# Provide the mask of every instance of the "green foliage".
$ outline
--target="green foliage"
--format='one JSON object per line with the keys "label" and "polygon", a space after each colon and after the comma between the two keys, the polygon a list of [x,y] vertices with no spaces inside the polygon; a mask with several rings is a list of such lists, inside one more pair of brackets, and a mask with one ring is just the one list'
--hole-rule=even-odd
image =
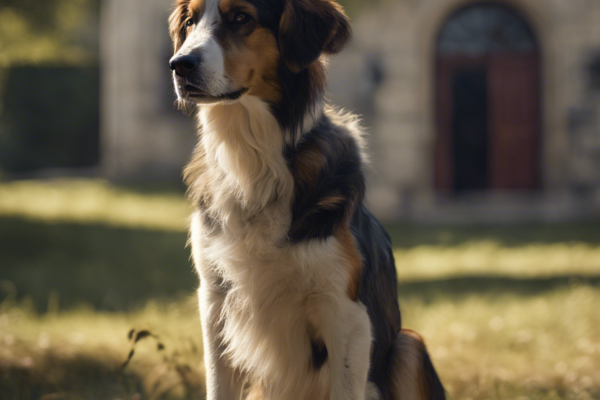
{"label": "green foliage", "polygon": [[35,64],[78,65],[95,63],[97,59],[98,45],[98,34],[99,0],[1,0],[0,5],[0,67],[7,67],[13,65]]}
{"label": "green foliage", "polygon": [[198,283],[189,259],[189,251],[185,248],[187,236],[184,232],[170,232],[135,229],[115,228],[96,224],[42,223],[7,217],[0,219],[0,252],[3,264],[0,278],[15,283],[18,299],[31,298],[37,311],[45,311],[51,306],[53,293],[61,308],[71,308],[82,303],[89,304],[99,309],[117,310],[130,309],[153,298],[171,298],[192,292]]}
{"label": "green foliage", "polygon": [[97,68],[51,67],[14,67],[9,69],[4,91],[4,100],[3,109],[0,113],[0,169],[9,172],[19,172],[45,168],[95,167],[99,161],[99,73]]}

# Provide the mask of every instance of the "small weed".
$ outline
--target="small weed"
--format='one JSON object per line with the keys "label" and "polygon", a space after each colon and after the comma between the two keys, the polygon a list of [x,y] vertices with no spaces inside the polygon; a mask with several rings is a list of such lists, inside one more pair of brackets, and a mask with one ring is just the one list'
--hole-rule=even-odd
{"label": "small weed", "polygon": [[[158,336],[147,330],[136,331],[135,329],[131,329],[127,336],[132,346],[125,361],[122,366],[123,371],[128,366],[135,354],[136,347],[139,342],[145,339],[154,339],[156,343],[156,350],[162,357],[162,362],[154,366],[148,373],[144,380],[145,391],[151,400],[158,399],[168,395],[172,392],[186,399],[194,399],[202,397],[204,392],[204,376],[199,369],[191,365],[183,359],[177,351],[168,352]],[[193,353],[197,353],[197,348],[193,345],[191,349]]]}

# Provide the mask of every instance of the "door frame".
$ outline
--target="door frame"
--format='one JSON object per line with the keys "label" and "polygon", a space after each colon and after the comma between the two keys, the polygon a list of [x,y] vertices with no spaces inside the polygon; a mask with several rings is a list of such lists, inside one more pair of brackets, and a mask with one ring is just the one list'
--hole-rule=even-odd
{"label": "door frame", "polygon": [[[532,65],[536,70],[537,79],[534,84],[532,124],[532,135],[536,144],[535,154],[530,156],[531,169],[536,176],[530,185],[530,189],[538,190],[543,186],[541,177],[545,162],[543,127],[544,120],[543,89],[542,47],[535,26],[525,14],[508,2],[498,1],[470,1],[448,11],[438,23],[438,28],[433,45],[433,71],[431,84],[433,123],[431,127],[433,144],[432,165],[432,188],[436,193],[446,195],[455,194],[454,148],[453,121],[454,113],[452,95],[453,76],[461,68],[484,68],[489,74],[493,69],[493,63],[496,58],[513,57],[517,59],[521,54],[532,58]],[[446,24],[462,11],[480,5],[494,5],[509,10],[527,26],[536,47],[530,52],[523,53],[515,52],[505,52],[497,54],[490,52],[474,55],[464,53],[444,54],[439,52],[438,41]],[[490,146],[497,138],[492,135],[496,130],[492,125],[493,107],[495,102],[492,82],[488,80],[488,89],[489,97],[487,117],[489,121],[488,132]],[[493,148],[488,147],[488,155],[490,162],[488,166],[488,176],[489,190],[494,190],[494,183],[497,179],[493,171],[497,171],[497,158]],[[493,166],[491,163],[493,157],[496,162]],[[488,79],[496,78],[488,74]]]}
{"label": "door frame", "polygon": [[561,52],[560,44],[554,38],[553,31],[557,28],[553,17],[558,11],[553,3],[543,3],[536,0],[443,0],[423,0],[414,17],[413,22],[415,27],[414,44],[414,52],[415,66],[423,66],[415,71],[416,77],[415,85],[419,88],[416,92],[416,103],[420,124],[419,131],[427,145],[428,150],[425,154],[425,159],[422,165],[425,179],[418,181],[414,188],[422,196],[429,198],[435,196],[434,176],[436,123],[435,122],[436,43],[441,28],[448,18],[459,9],[472,4],[483,3],[502,4],[517,10],[524,19],[528,21],[537,39],[540,64],[540,136],[540,188],[545,192],[567,190],[569,186],[568,163],[569,159],[567,123],[568,107],[562,100],[566,85],[562,80],[556,78],[561,70],[558,62]]}

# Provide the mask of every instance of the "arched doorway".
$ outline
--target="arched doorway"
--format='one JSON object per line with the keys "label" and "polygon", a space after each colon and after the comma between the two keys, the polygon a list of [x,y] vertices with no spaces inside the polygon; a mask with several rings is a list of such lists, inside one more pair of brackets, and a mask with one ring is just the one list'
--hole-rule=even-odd
{"label": "arched doorway", "polygon": [[482,190],[534,190],[540,187],[540,54],[536,38],[528,23],[513,9],[504,5],[484,3],[471,5],[457,11],[448,18],[439,33],[436,45],[436,117],[437,129],[435,151],[435,187],[438,192],[454,194]]}

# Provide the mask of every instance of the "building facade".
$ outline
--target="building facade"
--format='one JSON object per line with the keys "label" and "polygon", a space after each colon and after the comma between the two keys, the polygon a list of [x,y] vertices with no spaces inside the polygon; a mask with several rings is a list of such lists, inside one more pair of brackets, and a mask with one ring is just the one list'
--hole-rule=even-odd
{"label": "building facade", "polygon": [[193,122],[174,108],[175,96],[171,81],[168,61],[173,53],[168,31],[167,19],[173,2],[166,0],[103,0],[101,11],[100,45],[101,61],[101,173],[110,179],[145,179],[178,179],[183,165],[188,158],[196,140]]}
{"label": "building facade", "polygon": [[[333,103],[360,113],[368,130],[372,166],[368,173],[369,192],[368,203],[376,214],[386,220],[410,220],[422,222],[485,222],[563,220],[600,216],[600,3],[596,0],[398,0],[379,2],[377,6],[363,7],[361,13],[353,18],[354,40],[347,50],[330,61],[330,97]],[[108,175],[136,175],[149,169],[167,174],[180,170],[194,142],[190,122],[177,115],[168,104],[173,101],[166,64],[170,50],[166,29],[169,0],[105,1],[103,40],[105,164]],[[130,13],[148,10],[135,24],[128,24]]]}
{"label": "building facade", "polygon": [[[376,122],[371,145],[376,155],[376,167],[381,177],[371,192],[370,201],[382,216],[392,219],[407,217],[418,220],[509,220],[570,219],[598,213],[600,178],[600,94],[597,83],[600,48],[600,3],[593,0],[514,0],[498,1],[432,0],[389,2],[371,15],[361,17],[355,25],[355,36],[361,47],[379,51],[384,60],[385,81],[375,95]],[[470,163],[463,158],[486,170],[482,182],[476,183],[477,178],[463,173]],[[470,148],[464,130],[480,135],[480,143]],[[483,160],[472,160],[486,152]]]}

